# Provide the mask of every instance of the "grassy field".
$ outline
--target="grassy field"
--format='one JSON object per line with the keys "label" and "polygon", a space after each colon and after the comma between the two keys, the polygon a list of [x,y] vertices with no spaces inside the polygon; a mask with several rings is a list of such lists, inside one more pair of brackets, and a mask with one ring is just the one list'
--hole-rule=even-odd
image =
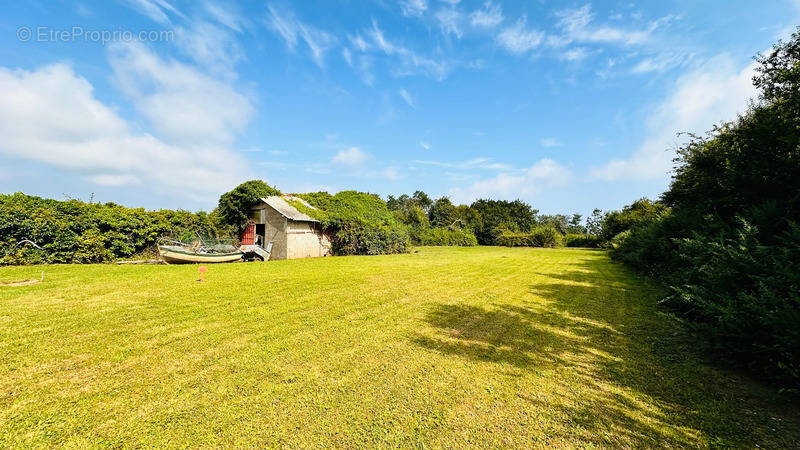
{"label": "grassy field", "polygon": [[658,312],[656,288],[612,262],[600,251],[569,249],[423,248],[414,254],[372,257],[347,257],[209,266],[205,283],[197,283],[197,266],[121,266],[109,265],[0,268],[0,282],[45,276],[43,284],[0,288],[0,446],[158,446],[237,445],[366,447],[381,446],[746,446],[791,447],[800,445],[800,416],[796,407],[743,376],[710,365],[698,351],[697,341],[679,324]]}

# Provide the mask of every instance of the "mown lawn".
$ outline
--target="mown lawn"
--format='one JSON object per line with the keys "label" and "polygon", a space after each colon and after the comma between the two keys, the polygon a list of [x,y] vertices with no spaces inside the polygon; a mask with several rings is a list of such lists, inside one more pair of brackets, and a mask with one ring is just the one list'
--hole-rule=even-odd
{"label": "mown lawn", "polygon": [[44,276],[44,283],[21,287],[0,287],[0,446],[221,446],[240,445],[366,447],[383,446],[614,446],[649,447],[717,445],[787,447],[800,446],[800,420],[797,407],[747,378],[709,364],[698,350],[698,339],[658,311],[654,287],[612,262],[600,251],[567,249],[423,248],[414,254],[373,257],[347,257],[209,266],[205,283],[197,283],[197,266],[121,266],[109,265],[0,268],[0,282]]}

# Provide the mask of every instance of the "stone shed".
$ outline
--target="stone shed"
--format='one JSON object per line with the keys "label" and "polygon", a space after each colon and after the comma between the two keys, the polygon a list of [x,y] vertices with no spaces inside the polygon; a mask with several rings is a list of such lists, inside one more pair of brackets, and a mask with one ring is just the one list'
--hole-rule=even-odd
{"label": "stone shed", "polygon": [[[326,256],[330,255],[331,242],[329,238],[323,231],[318,221],[301,212],[280,196],[272,196],[266,198],[262,198],[260,203],[253,208],[250,222],[242,235],[242,245],[258,245],[269,250],[269,243],[272,243],[269,260],[304,258]],[[295,197],[288,197],[294,200],[303,201]],[[312,207],[304,202],[307,206]]]}

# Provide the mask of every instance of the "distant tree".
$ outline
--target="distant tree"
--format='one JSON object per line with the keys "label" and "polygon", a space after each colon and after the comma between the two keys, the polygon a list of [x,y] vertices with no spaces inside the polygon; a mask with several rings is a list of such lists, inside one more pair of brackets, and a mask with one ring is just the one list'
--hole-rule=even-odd
{"label": "distant tree", "polygon": [[250,217],[252,208],[259,202],[261,198],[281,194],[277,189],[268,185],[263,180],[251,180],[241,184],[232,190],[222,195],[219,200],[218,206],[216,211],[222,223],[231,226],[241,229]]}
{"label": "distant tree", "polygon": [[427,213],[432,206],[433,202],[429,196],[422,191],[416,190],[411,198],[413,201]]}
{"label": "distant tree", "polygon": [[462,222],[459,216],[459,212],[456,206],[452,204],[449,198],[445,197],[441,197],[434,201],[429,210],[428,213],[431,225],[435,227],[447,227],[456,226],[461,227],[465,226]]}
{"label": "distant tree", "polygon": [[549,225],[554,227],[557,231],[563,235],[567,234],[569,231],[569,225],[567,217],[564,215],[557,214],[559,215],[539,215],[537,218],[537,222],[542,225]]}
{"label": "distant tree", "polygon": [[481,245],[494,245],[495,236],[493,232],[494,229],[501,226],[508,227],[511,223],[519,231],[529,231],[536,223],[536,215],[538,211],[534,210],[530,205],[520,200],[509,201],[501,200],[480,199],[472,203],[471,208],[475,210],[480,216],[480,221],[474,231],[478,240]]}
{"label": "distant tree", "polygon": [[578,213],[574,213],[571,217],[568,222],[569,227],[568,228],[568,233],[579,234],[586,234],[586,227],[582,225],[582,215]]}
{"label": "distant tree", "polygon": [[586,229],[587,233],[591,235],[598,236],[602,233],[604,219],[605,217],[601,209],[595,208],[592,212],[591,216],[587,217],[586,224],[587,222]]}
{"label": "distant tree", "polygon": [[392,211],[392,213],[397,220],[404,224],[414,227],[430,227],[428,216],[424,210],[414,201],[407,201],[402,208]]}

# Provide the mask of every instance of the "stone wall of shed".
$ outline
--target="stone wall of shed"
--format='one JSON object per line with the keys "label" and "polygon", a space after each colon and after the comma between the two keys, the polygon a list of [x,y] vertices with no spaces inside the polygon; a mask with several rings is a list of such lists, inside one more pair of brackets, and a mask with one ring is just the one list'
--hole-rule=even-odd
{"label": "stone wall of shed", "polygon": [[292,259],[299,258],[318,257],[330,255],[331,243],[327,236],[321,232],[315,224],[310,222],[293,221],[289,220],[287,228],[287,258]]}

